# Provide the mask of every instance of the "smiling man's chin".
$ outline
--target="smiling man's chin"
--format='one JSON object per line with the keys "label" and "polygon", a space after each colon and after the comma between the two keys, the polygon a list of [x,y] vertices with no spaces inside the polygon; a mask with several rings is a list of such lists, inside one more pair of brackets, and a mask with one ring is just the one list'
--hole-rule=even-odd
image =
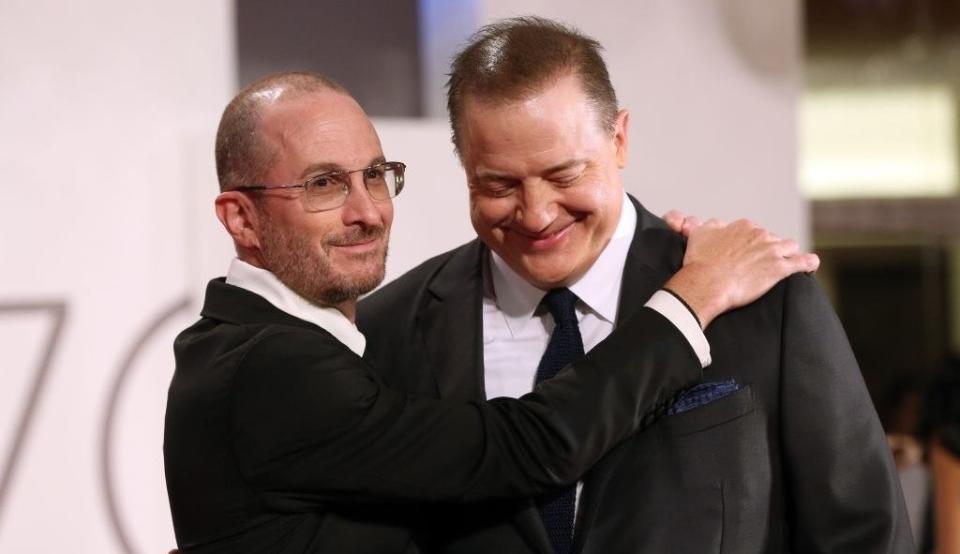
{"label": "smiling man's chin", "polygon": [[262,248],[267,267],[285,284],[301,296],[314,304],[332,306],[356,299],[375,288],[384,279],[386,252],[385,245],[365,251],[351,253],[340,248],[330,246],[318,249],[304,236],[280,231],[264,233],[262,240]]}
{"label": "smiling man's chin", "polygon": [[355,300],[364,294],[372,291],[383,281],[385,274],[385,256],[381,255],[359,266],[355,264],[347,271],[339,271],[337,275],[330,275],[321,296],[324,304],[335,305],[350,300]]}
{"label": "smiling man's chin", "polygon": [[545,290],[568,285],[580,275],[574,275],[576,269],[568,257],[558,254],[552,255],[540,255],[524,256],[514,263],[508,262],[512,269],[525,280],[537,287]]}

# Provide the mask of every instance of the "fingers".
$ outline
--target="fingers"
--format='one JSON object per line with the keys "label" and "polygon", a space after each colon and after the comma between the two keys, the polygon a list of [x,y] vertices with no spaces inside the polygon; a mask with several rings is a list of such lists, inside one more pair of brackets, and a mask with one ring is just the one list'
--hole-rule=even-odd
{"label": "fingers", "polygon": [[[703,227],[710,229],[718,229],[726,227],[728,225],[725,221],[714,218],[710,218],[705,222],[703,223]],[[741,220],[735,223],[739,224],[741,222],[747,220]]]}
{"label": "fingers", "polygon": [[819,256],[814,253],[807,253],[802,255],[802,271],[808,273],[815,272],[820,266],[820,260]]}
{"label": "fingers", "polygon": [[676,233],[689,237],[690,233],[698,228],[702,225],[701,221],[696,216],[689,216],[677,210],[669,210],[663,217],[669,228]]}
{"label": "fingers", "polygon": [[709,229],[719,229],[727,227],[729,225],[735,225],[742,228],[757,229],[761,229],[757,224],[745,219],[739,220],[733,224],[729,224],[723,220],[715,218],[711,218],[704,222],[695,216],[690,215],[686,215],[678,210],[670,210],[662,216],[664,220],[672,231],[679,233],[687,237],[694,231],[702,227]]}
{"label": "fingers", "polygon": [[694,216],[689,216],[684,219],[680,233],[681,232],[685,237],[689,237],[691,232],[699,228],[702,224],[699,219]]}
{"label": "fingers", "polygon": [[789,239],[779,239],[777,236],[776,251],[777,255],[786,258],[793,256],[801,252],[799,245],[796,241]]}
{"label": "fingers", "polygon": [[820,265],[820,259],[816,254],[810,253],[801,253],[789,257],[783,258],[782,273],[782,277],[786,277],[795,273],[811,273],[816,271]]}
{"label": "fingers", "polygon": [[671,210],[662,216],[670,229],[676,233],[681,233],[686,216],[683,213],[676,210]]}
{"label": "fingers", "polygon": [[815,271],[819,268],[820,260],[816,254],[802,251],[799,244],[795,240],[789,239],[783,239],[771,233],[768,233],[773,241],[773,248],[775,255],[784,259],[787,263],[784,268],[785,273],[783,276],[785,277],[797,272],[810,273]]}

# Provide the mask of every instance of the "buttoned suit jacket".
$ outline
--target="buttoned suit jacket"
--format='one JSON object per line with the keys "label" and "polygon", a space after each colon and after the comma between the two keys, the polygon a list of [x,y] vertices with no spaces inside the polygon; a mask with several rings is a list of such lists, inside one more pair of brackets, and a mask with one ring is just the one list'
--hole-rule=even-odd
{"label": "buttoned suit jacket", "polygon": [[[421,397],[386,388],[363,359],[322,328],[279,310],[258,295],[220,280],[209,283],[201,320],[177,336],[174,347],[177,365],[168,393],[164,445],[165,472],[178,545],[182,553],[315,552],[346,554],[404,552],[410,547],[407,519],[425,502],[465,502],[524,495],[575,479],[605,452],[642,424],[644,416],[666,402],[671,392],[699,380],[702,370],[691,348],[676,328],[654,310],[645,310],[601,346],[520,401],[464,402]],[[640,356],[633,347],[639,335],[649,337]]]}
{"label": "buttoned suit jacket", "polygon": [[[911,553],[912,541],[897,475],[879,421],[840,323],[813,276],[797,275],[784,280],[756,302],[717,318],[706,331],[714,360],[705,372],[704,381],[734,380],[741,388],[729,396],[677,415],[658,414],[655,423],[612,450],[586,475],[578,508],[574,552],[604,554],[643,552],[709,553],[802,552]],[[484,398],[482,317],[483,269],[490,252],[477,240],[428,261],[361,302],[358,322],[371,344],[366,356],[392,386],[439,398],[476,399]],[[550,553],[550,546],[532,500],[493,502],[434,511],[419,522],[418,543],[424,552],[471,553],[491,552]],[[617,319],[622,322],[636,312],[681,266],[685,242],[631,197],[639,219],[626,261]]]}

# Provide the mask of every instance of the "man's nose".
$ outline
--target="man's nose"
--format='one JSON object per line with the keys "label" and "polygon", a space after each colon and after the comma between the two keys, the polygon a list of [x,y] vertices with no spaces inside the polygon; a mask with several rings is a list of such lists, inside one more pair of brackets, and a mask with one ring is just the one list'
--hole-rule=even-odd
{"label": "man's nose", "polygon": [[383,224],[381,213],[367,189],[362,177],[362,173],[352,174],[347,197],[341,210],[341,214],[344,225],[353,225],[374,226]]}
{"label": "man's nose", "polygon": [[542,231],[547,228],[557,218],[557,191],[547,183],[542,180],[523,183],[519,202],[516,208],[515,221],[523,230],[534,233]]}

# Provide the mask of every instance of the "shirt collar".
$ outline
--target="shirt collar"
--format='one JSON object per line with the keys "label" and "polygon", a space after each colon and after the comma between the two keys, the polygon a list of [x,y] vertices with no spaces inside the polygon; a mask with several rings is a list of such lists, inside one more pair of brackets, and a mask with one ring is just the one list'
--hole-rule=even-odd
{"label": "shirt collar", "polygon": [[[628,196],[623,192],[622,208],[618,223],[610,240],[594,263],[583,276],[569,287],[586,306],[604,320],[615,324],[619,300],[620,288],[628,252],[636,229],[637,213]],[[498,308],[504,315],[512,334],[518,334],[531,321],[536,310],[546,292],[536,287],[512,270],[500,256],[491,250],[491,273],[494,296]]]}
{"label": "shirt collar", "polygon": [[296,293],[279,280],[271,271],[255,267],[235,257],[231,262],[225,283],[245,289],[262,297],[275,307],[283,312],[321,327],[359,356],[363,355],[366,342],[365,337],[343,313],[332,307],[317,306]]}

